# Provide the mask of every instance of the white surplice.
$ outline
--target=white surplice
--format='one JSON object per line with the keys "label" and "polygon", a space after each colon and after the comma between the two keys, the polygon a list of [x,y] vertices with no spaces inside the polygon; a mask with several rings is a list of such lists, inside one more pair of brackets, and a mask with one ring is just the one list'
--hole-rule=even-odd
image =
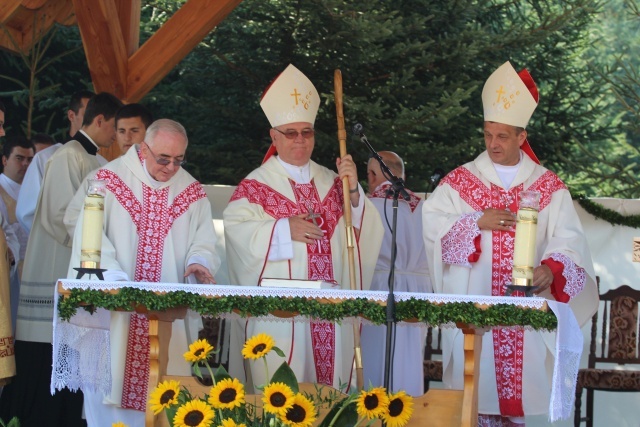
{"label": "white surplice", "polygon": [[58,278],[66,277],[71,253],[71,240],[63,223],[63,219],[66,208],[87,174],[100,166],[96,155],[97,147],[83,131],[76,133],[76,139],[68,142],[56,151],[46,164],[46,170],[26,251],[21,283],[16,333],[16,340],[47,343],[51,343],[52,337],[53,303],[53,288]]}
{"label": "white surplice", "polygon": [[0,213],[2,216],[2,228],[5,234],[7,244],[14,256],[15,264],[11,267],[10,288],[11,319],[15,335],[16,319],[19,299],[20,281],[20,274],[28,240],[28,232],[23,229],[16,217],[16,202],[21,188],[20,184],[12,180],[3,173],[0,176],[1,195],[0,200]]}
{"label": "white surplice", "polygon": [[[277,226],[286,218],[312,210],[322,216],[318,220],[321,225],[330,223],[329,239],[331,258],[322,262],[331,264],[333,278],[345,289],[349,288],[348,254],[341,196],[335,189],[338,174],[312,161],[298,173],[290,173],[277,157],[272,157],[260,167],[252,172],[241,182],[224,212],[224,223],[228,268],[232,284],[257,286],[262,278],[310,279],[316,266],[309,266],[307,244],[290,240],[287,221],[282,232]],[[250,362],[252,376],[246,378],[240,350],[245,340],[258,333],[267,333],[273,337],[277,346],[282,349],[298,381],[318,382],[309,324],[291,322],[241,321],[233,323],[230,351],[230,374],[247,381],[249,387],[266,383],[263,362]],[[352,222],[361,232],[354,246],[357,284],[363,289],[369,288],[383,233],[378,213],[359,188],[361,196],[358,208],[362,209],[361,222]],[[349,384],[353,374],[353,327],[335,325],[335,342],[326,345],[330,352],[333,386],[337,388],[340,382]],[[295,189],[304,184],[312,194],[316,191],[322,208],[317,205],[312,209],[296,202]],[[267,356],[270,375],[284,361],[273,352]],[[287,240],[283,246],[291,248],[290,257],[285,255],[276,260],[272,252],[279,250],[279,256],[288,251],[277,247],[275,241]]]}
{"label": "white surplice", "polygon": [[[506,190],[486,150],[473,161],[455,170],[444,179],[423,205],[424,237],[435,292],[453,294],[492,295],[492,280],[511,281],[512,258],[506,259],[503,254],[513,252],[513,239],[504,232],[493,233],[489,230],[479,230],[476,223],[480,215],[478,206],[489,203],[490,207],[502,209],[516,205],[519,191],[534,189],[541,192],[541,209],[538,216],[536,242],[535,266],[545,259],[563,260],[564,269],[562,275],[566,280],[564,292],[571,296],[570,305],[580,325],[584,324],[597,309],[598,297],[590,252],[569,192],[559,178],[543,167],[534,163],[527,155],[521,156],[521,164],[510,187]],[[554,352],[554,333],[525,331],[524,336],[521,397],[525,416],[548,413]],[[492,333],[486,333],[483,340],[480,367],[479,414],[499,414],[494,348]],[[445,331],[443,339],[443,380],[448,387],[462,388],[463,359],[461,355],[463,335],[459,330]],[[475,252],[474,241],[479,235],[481,252],[477,261],[470,263],[468,257]],[[443,250],[444,241],[451,247],[458,245],[458,254]],[[547,289],[539,295],[549,299],[555,299]],[[505,273],[495,271],[497,261]]]}
{"label": "white surplice", "polygon": [[[398,212],[396,236],[397,252],[394,275],[394,292],[432,292],[431,281],[429,275],[426,253],[422,236],[422,200],[410,191],[410,201],[401,198],[398,203]],[[393,392],[403,390],[414,396],[421,396],[424,392],[424,379],[418,374],[423,368],[425,328],[397,326],[395,334],[394,359],[390,387]],[[391,232],[385,220],[385,209],[388,223],[392,225],[393,205],[392,197],[386,195],[386,190],[390,188],[390,183],[386,181],[376,188],[370,196],[370,200],[380,214],[385,230],[383,241],[370,289],[388,291],[388,285],[391,261]],[[376,387],[384,385],[384,372],[386,341],[386,326],[364,325],[362,329],[362,343],[364,383],[367,388],[370,383]]]}
{"label": "white surplice", "polygon": [[[140,159],[137,144],[121,157],[109,163],[90,177],[108,180],[108,189],[105,199],[103,234],[100,268],[106,269],[105,280],[138,280],[139,276],[147,279],[141,281],[179,283],[185,281],[184,272],[188,265],[195,263],[203,265],[214,274],[220,265],[220,259],[215,250],[216,239],[213,227],[210,205],[203,188],[191,175],[182,168],[167,182],[157,182],[150,177]],[[119,407],[123,399],[123,389],[130,313],[112,312],[110,324],[111,382],[111,393],[107,396],[85,391],[85,406],[88,421],[98,420],[105,425],[121,421],[136,426],[144,416],[144,412]],[[184,320],[176,320],[173,325],[168,372],[175,375],[190,375],[190,366],[181,356],[188,348]],[[80,249],[82,242],[83,215],[79,215],[74,235],[73,250],[68,274],[71,279],[77,274],[72,268],[80,265]],[[78,192],[84,192],[87,186],[86,180]],[[82,199],[81,195],[73,200]]]}

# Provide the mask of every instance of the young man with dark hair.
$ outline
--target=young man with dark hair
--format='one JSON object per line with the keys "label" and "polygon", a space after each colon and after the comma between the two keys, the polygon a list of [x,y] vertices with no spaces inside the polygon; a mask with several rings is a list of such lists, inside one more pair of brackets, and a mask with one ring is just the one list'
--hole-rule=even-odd
{"label": "young man with dark hair", "polygon": [[[15,334],[16,320],[20,282],[20,273],[28,239],[28,233],[20,225],[16,218],[15,210],[16,206],[16,201],[21,190],[21,185],[26,172],[34,156],[34,146],[25,136],[14,136],[8,138],[2,146],[2,156],[3,172],[0,176],[0,213],[3,217],[2,226],[7,238],[7,243],[13,255],[13,265],[10,272],[10,294],[12,327]],[[15,240],[15,247],[11,244]]]}
{"label": "young man with dark hair", "polygon": [[87,174],[101,166],[96,157],[99,148],[108,148],[115,140],[115,114],[122,105],[120,100],[108,93],[100,93],[91,98],[84,114],[83,125],[72,140],[56,151],[47,164],[25,258],[20,294],[16,335],[17,377],[4,391],[0,407],[0,418],[9,419],[17,415],[23,427],[38,426],[58,426],[73,427],[86,425],[82,417],[82,395],[65,390],[51,395],[49,389],[52,368],[52,323],[54,306],[52,295],[57,279],[66,275],[71,255],[71,239],[62,220],[67,206]]}
{"label": "young man with dark hair", "polygon": [[116,122],[117,142],[122,156],[135,144],[139,144],[144,140],[147,129],[153,121],[153,117],[150,111],[144,105],[135,103],[123,106],[116,114]]}

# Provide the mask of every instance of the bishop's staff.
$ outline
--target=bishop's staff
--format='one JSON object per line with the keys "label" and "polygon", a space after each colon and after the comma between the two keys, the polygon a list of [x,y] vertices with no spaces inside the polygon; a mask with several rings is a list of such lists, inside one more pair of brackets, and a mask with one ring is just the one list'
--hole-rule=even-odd
{"label": "bishop's staff", "polygon": [[[349,270],[350,286],[350,290],[356,290],[356,273],[355,268],[354,245],[355,237],[352,223],[351,210],[351,204],[348,196],[350,191],[348,177],[343,177],[343,190],[344,214],[347,242]],[[338,132],[338,138],[340,146],[340,157],[347,155],[346,144],[346,134],[343,111],[343,104],[342,77],[340,69],[336,69],[334,73],[334,94],[336,109]],[[360,337],[360,329],[358,324],[354,323],[353,327],[354,343],[354,349],[356,368],[356,377],[358,390],[362,390],[364,386]]]}

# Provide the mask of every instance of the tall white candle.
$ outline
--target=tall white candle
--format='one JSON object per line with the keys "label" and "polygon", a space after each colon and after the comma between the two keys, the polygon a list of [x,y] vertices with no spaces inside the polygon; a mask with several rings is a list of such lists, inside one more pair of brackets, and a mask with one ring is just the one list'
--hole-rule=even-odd
{"label": "tall white candle", "polygon": [[520,194],[520,201],[516,219],[516,224],[514,248],[513,267],[512,275],[513,281],[513,285],[520,286],[533,286],[533,273],[536,251],[536,239],[540,192],[522,191]]}
{"label": "tall white candle", "polygon": [[105,182],[98,180],[89,180],[89,188],[84,202],[81,251],[81,267],[99,269],[100,264],[102,236],[104,213],[104,206]]}

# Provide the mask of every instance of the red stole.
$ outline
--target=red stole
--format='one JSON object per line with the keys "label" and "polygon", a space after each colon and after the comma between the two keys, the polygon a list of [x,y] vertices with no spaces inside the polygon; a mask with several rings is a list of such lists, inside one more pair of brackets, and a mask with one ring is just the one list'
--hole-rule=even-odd
{"label": "red stole", "polygon": [[[493,328],[492,332],[494,352],[496,380],[500,411],[503,416],[524,416],[522,401],[522,389],[524,346],[524,330],[518,329]],[[446,183],[451,186],[470,207],[476,211],[483,211],[488,208],[501,209],[508,209],[512,212],[517,212],[520,191],[524,189],[522,184],[508,190],[491,183],[490,189],[466,168],[460,167],[447,175],[441,184]],[[508,285],[512,282],[513,253],[514,249],[514,231],[501,231],[493,230],[492,235],[492,251],[491,255],[492,269],[491,296],[504,296]],[[534,182],[527,190],[541,192],[540,212],[548,205],[554,192],[566,188],[556,175],[547,170],[543,175]]]}
{"label": "red stole", "polygon": [[[129,187],[113,171],[102,169],[96,175],[96,179],[107,180],[107,188],[128,213],[136,228],[138,240],[134,278],[134,282],[161,282],[164,243],[174,221],[188,210],[191,204],[207,196],[199,182],[193,182],[174,198],[173,202],[169,204],[169,188],[153,189],[142,182],[143,200],[139,201]],[[133,313],[130,319],[121,407],[146,412],[150,362],[149,323],[146,316]]]}
{"label": "red stole", "polygon": [[[342,206],[342,182],[336,177],[333,185],[322,201],[313,180],[308,184],[297,184],[289,179],[295,198],[295,202],[263,183],[253,180],[243,180],[235,191],[230,201],[246,198],[249,202],[260,205],[266,213],[276,219],[286,218],[304,213],[308,213],[313,215],[318,226],[325,232],[323,239],[307,245],[307,277],[298,279],[335,281],[332,261],[331,244],[330,240],[343,213]],[[310,324],[316,379],[318,383],[332,385],[334,376],[335,358],[335,324],[328,322],[313,320]]]}
{"label": "red stole", "polygon": [[[381,185],[376,188],[374,192],[370,194],[369,198],[382,198],[393,199],[393,190],[390,183],[386,183]],[[412,213],[413,213],[419,204],[422,200],[422,199],[409,190],[405,189],[409,195],[410,199],[411,200],[407,201],[402,197],[399,198],[399,202],[400,201],[406,202],[409,206]]]}

